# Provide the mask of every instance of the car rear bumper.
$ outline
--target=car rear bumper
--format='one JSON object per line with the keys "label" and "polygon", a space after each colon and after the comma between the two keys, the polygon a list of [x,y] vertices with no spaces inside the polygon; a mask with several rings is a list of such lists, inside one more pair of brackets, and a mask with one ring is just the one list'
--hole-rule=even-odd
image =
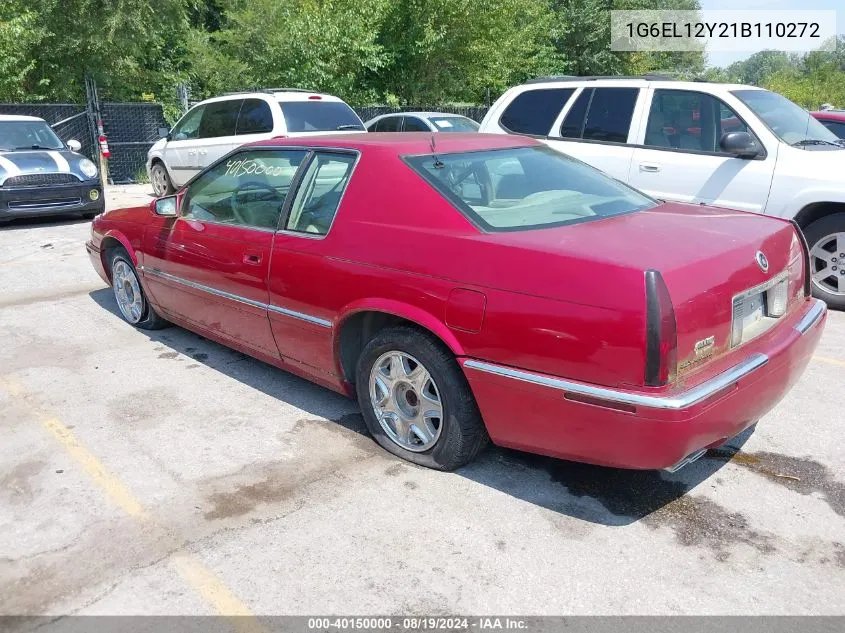
{"label": "car rear bumper", "polygon": [[49,215],[92,213],[103,211],[104,205],[103,193],[99,181],[75,184],[31,187],[0,187],[0,219],[13,219]]}
{"label": "car rear bumper", "polygon": [[715,446],[740,433],[772,409],[802,375],[820,338],[826,316],[826,306],[821,301],[811,300],[760,347],[753,350],[738,364],[698,384],[661,395],[600,387],[465,358],[460,361],[477,401],[492,440],[498,445],[569,459],[622,468],[643,469],[671,468],[702,449]]}

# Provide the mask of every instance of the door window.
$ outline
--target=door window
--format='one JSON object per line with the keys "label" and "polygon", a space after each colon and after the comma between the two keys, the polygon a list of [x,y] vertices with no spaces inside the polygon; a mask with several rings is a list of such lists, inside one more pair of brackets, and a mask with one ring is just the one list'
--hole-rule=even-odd
{"label": "door window", "polygon": [[210,103],[205,105],[205,112],[199,127],[199,138],[211,138],[235,135],[239,111],[244,100],[242,99],[235,99]]}
{"label": "door window", "polygon": [[560,133],[562,137],[581,139],[583,132],[585,119],[590,102],[592,98],[593,90],[591,87],[582,91],[566,115],[562,123]]}
{"label": "door window", "polygon": [[582,136],[583,139],[621,143],[627,142],[632,116],[639,90],[635,88],[596,88],[591,100]]}
{"label": "door window", "polygon": [[724,133],[737,131],[750,132],[747,126],[730,107],[714,96],[701,92],[661,89],[655,91],[651,103],[644,142],[646,146],[710,152],[720,152],[720,139]]}
{"label": "door window", "polygon": [[310,163],[296,194],[286,226],[287,230],[318,235],[326,235],[332,223],[344,191],[350,178],[357,156],[353,154],[318,152]]}
{"label": "door window", "polygon": [[375,128],[375,131],[380,132],[398,132],[400,128],[401,117],[387,117],[378,121]]}
{"label": "door window", "polygon": [[184,140],[197,138],[201,120],[206,106],[198,106],[186,113],[175,125],[171,133],[171,140]]}
{"label": "door window", "polygon": [[404,131],[408,132],[423,131],[425,132],[430,131],[429,127],[420,119],[416,117],[405,117],[404,124]]}
{"label": "door window", "polygon": [[841,139],[845,139],[845,123],[833,121],[822,121],[823,125],[826,127],[838,137]]}
{"label": "door window", "polygon": [[510,132],[543,136],[548,135],[555,120],[562,109],[574,92],[571,88],[560,88],[556,89],[541,89],[529,90],[521,93],[507,106],[500,119],[501,126]]}
{"label": "door window", "polygon": [[206,171],[188,188],[182,206],[182,217],[190,219],[249,227],[275,230],[278,225],[282,207],[294,176],[300,164],[307,154],[307,150],[286,150],[282,151],[246,151],[235,154]]}
{"label": "door window", "polygon": [[259,99],[246,99],[243,103],[238,117],[236,133],[239,135],[248,134],[268,133],[273,131],[273,121],[272,112],[269,105],[266,101]]}

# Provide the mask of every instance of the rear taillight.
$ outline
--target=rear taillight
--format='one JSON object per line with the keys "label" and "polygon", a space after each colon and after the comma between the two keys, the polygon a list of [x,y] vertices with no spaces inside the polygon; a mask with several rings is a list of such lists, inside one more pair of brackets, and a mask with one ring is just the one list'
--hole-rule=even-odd
{"label": "rear taillight", "polygon": [[[795,220],[790,220],[795,232],[803,253],[803,290],[805,298],[809,298],[812,292],[811,285],[811,271],[809,247],[802,230]],[[792,266],[790,266],[790,278],[792,275]]]}
{"label": "rear taillight", "polygon": [[646,306],[646,351],[645,384],[649,386],[663,386],[674,380],[677,366],[677,328],[674,310],[668,289],[660,273],[655,270],[648,270],[645,274]]}

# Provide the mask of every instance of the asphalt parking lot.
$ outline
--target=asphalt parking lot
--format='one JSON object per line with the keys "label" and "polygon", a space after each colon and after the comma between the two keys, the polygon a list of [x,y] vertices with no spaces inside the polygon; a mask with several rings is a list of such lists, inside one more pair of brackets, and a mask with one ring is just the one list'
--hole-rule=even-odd
{"label": "asphalt parking lot", "polygon": [[[414,467],[387,454],[367,437],[353,402],[179,328],[150,332],[133,329],[120,318],[111,293],[91,268],[84,250],[88,221],[15,222],[0,229],[0,614],[515,614],[845,614],[845,412],[845,313],[831,313],[823,341],[801,382],[755,430],[674,475],[597,468],[494,449],[459,472],[445,474]],[[110,199],[150,201],[145,186],[110,192]]]}

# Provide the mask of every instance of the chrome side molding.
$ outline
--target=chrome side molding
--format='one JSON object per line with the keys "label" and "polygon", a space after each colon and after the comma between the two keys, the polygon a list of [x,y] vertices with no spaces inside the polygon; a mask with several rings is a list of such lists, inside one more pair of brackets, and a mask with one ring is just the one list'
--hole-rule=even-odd
{"label": "chrome side molding", "polygon": [[827,309],[826,303],[819,299],[815,299],[815,303],[805,316],[793,327],[802,335],[806,333],[810,329],[822,318]]}
{"label": "chrome side molding", "polygon": [[332,328],[332,322],[328,320],[274,305],[260,302],[188,280],[153,268],[139,266],[138,270],[144,274],[167,280],[197,290],[216,296],[247,305],[311,323],[326,328]]}
{"label": "chrome side molding", "polygon": [[679,410],[687,408],[711,397],[728,388],[744,377],[768,363],[768,356],[756,352],[740,363],[717,375],[694,388],[669,396],[656,396],[645,394],[625,392],[615,389],[590,385],[476,360],[467,360],[463,367],[559,390],[565,394],[572,393],[612,402],[648,408],[670,410]]}

